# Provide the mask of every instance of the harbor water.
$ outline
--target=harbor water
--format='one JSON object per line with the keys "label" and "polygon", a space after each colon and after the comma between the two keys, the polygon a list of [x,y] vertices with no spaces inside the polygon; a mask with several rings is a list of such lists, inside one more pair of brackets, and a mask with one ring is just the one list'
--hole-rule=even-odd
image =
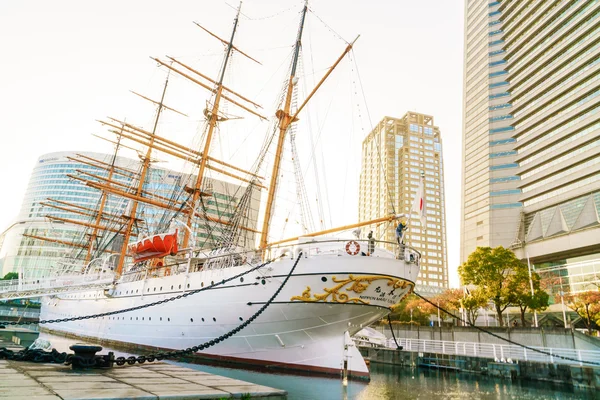
{"label": "harbor water", "polygon": [[[407,399],[529,399],[541,400],[546,399],[600,399],[600,394],[587,390],[576,389],[568,385],[531,381],[514,381],[473,374],[402,367],[382,364],[371,364],[371,382],[349,381],[347,387],[343,387],[341,379],[310,376],[302,376],[198,364],[193,363],[168,361],[177,365],[288,391],[288,400],[384,400]],[[39,337],[49,340],[58,351],[67,351],[74,340],[43,333]],[[127,354],[114,349],[116,355]],[[110,350],[106,348],[102,352]]]}
{"label": "harbor water", "polygon": [[339,399],[350,400],[442,399],[600,399],[600,395],[590,391],[577,390],[569,386],[542,382],[515,382],[478,375],[443,371],[416,369],[380,364],[371,364],[371,382],[349,381],[347,388],[342,385],[341,379],[285,375],[184,363],[175,363],[178,365],[278,388],[288,391],[288,400],[335,400]]}

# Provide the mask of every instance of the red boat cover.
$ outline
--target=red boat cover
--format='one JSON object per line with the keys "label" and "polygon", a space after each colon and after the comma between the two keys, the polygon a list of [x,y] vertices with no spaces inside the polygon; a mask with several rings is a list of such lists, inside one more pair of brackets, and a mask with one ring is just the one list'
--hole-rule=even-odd
{"label": "red boat cover", "polygon": [[129,245],[128,246],[129,253],[131,254],[134,259],[134,263],[143,261],[154,258],[161,258],[167,255],[175,255],[178,250],[178,245],[177,241],[178,235],[178,230],[172,233],[158,234],[143,239]]}

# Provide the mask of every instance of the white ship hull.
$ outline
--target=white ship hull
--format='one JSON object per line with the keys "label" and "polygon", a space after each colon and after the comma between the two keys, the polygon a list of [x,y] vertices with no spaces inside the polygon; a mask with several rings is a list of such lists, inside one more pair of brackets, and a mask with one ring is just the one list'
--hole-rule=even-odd
{"label": "white ship hull", "polygon": [[[368,377],[368,368],[356,348],[350,346],[345,350],[345,331],[351,335],[388,314],[391,306],[400,301],[414,285],[419,269],[417,264],[398,260],[389,252],[378,250],[379,256],[354,256],[338,251],[314,255],[307,254],[301,258],[294,273],[270,306],[253,322],[234,336],[199,353],[206,357],[259,365],[325,373],[340,373],[344,359],[348,359],[349,375]],[[161,349],[183,349],[203,344],[232,330],[256,313],[279,288],[295,262],[290,255],[237,279],[193,295],[159,305],[107,317],[44,325],[46,329],[72,334],[84,338],[97,338],[116,343],[129,343]],[[248,265],[166,276],[116,284],[109,294],[101,290],[92,290],[44,298],[41,317],[45,320],[103,313],[142,305],[170,298],[223,280],[253,268]]]}

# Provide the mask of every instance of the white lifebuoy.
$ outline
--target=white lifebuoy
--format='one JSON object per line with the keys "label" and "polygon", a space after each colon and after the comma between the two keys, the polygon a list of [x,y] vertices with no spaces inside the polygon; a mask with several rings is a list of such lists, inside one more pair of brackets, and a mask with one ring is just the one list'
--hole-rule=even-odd
{"label": "white lifebuoy", "polygon": [[360,251],[360,247],[359,243],[353,240],[347,243],[345,248],[347,253],[352,256],[357,255]]}

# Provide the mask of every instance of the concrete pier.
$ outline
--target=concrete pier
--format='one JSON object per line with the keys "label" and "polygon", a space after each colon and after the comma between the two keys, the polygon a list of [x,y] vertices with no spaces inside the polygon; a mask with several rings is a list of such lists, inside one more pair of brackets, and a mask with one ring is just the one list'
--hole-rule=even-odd
{"label": "concrete pier", "polygon": [[285,391],[177,366],[162,362],[118,366],[108,369],[94,369],[83,371],[73,371],[70,366],[55,364],[43,364],[0,360],[0,399],[22,400],[95,399],[99,400],[122,399],[156,400],[161,399],[177,400],[182,399],[228,399],[233,398],[279,400],[288,399]]}

